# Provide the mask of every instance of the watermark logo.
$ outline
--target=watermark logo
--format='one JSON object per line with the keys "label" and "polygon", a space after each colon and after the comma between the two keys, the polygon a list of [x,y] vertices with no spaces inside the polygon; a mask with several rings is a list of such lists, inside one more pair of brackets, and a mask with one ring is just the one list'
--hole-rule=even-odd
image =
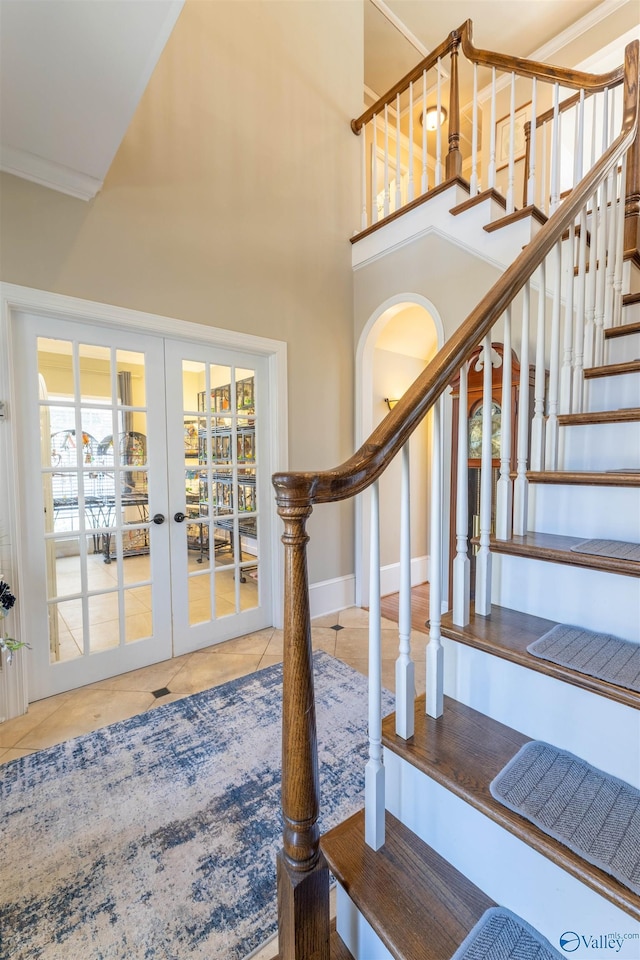
{"label": "watermark logo", "polygon": [[581,948],[585,950],[607,950],[618,954],[628,940],[640,940],[640,933],[627,933],[623,934],[617,933],[595,934],[581,934],[570,930],[564,932],[559,939],[559,944],[564,953],[571,954]]}
{"label": "watermark logo", "polygon": [[567,931],[561,935],[559,942],[561,947],[565,952],[570,953],[576,951],[581,944],[581,939],[579,935],[572,931]]}

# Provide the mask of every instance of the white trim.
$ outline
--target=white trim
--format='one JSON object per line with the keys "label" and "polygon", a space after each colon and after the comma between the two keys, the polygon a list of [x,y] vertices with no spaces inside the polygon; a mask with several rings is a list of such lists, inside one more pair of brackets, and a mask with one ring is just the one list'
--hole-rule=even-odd
{"label": "white trim", "polygon": [[[0,422],[7,430],[0,430],[0,496],[7,509],[3,513],[3,522],[8,528],[0,532],[9,542],[1,556],[8,561],[4,573],[21,570],[20,521],[16,479],[10,465],[17,462],[18,436],[10,414],[17,397],[14,368],[12,363],[11,322],[13,314],[21,311],[56,316],[112,327],[117,326],[173,339],[201,341],[242,352],[266,356],[268,362],[270,385],[269,434],[271,465],[274,472],[288,469],[287,346],[285,342],[97,302],[6,283],[0,283],[0,381],[6,385],[8,405],[6,420]],[[274,626],[281,627],[283,602],[282,551],[280,540],[280,524],[273,498],[272,503],[272,536],[267,555],[272,565],[272,605]],[[16,616],[17,635],[20,636],[20,624]]]}
{"label": "white trim", "polygon": [[[545,62],[554,54],[576,40],[593,27],[625,5],[629,0],[604,0],[599,5],[562,31],[549,41],[527,55],[526,59]],[[491,95],[491,83],[478,92],[478,103],[484,103]],[[510,81],[510,74],[505,74],[496,84],[496,92],[506,88]]]}
{"label": "white trim", "polygon": [[[381,595],[386,596],[393,593],[399,592],[400,586],[400,562],[381,566]],[[411,586],[415,586],[423,583],[429,580],[429,567],[430,559],[428,555],[422,555],[424,556],[411,558]]]}
{"label": "white trim", "polygon": [[372,3],[379,11],[405,38],[421,55],[424,59],[428,55],[430,51],[420,40],[388,6],[383,0],[371,0]]}
{"label": "white trim", "polygon": [[[399,304],[416,305],[423,307],[429,314],[435,326],[437,338],[436,353],[445,343],[444,325],[437,309],[431,301],[419,294],[411,292],[401,292],[384,301],[370,316],[359,337],[355,361],[355,440],[357,449],[371,433],[373,426],[371,397],[372,393],[373,363],[375,343],[380,332],[392,318],[383,316],[390,308]],[[361,607],[368,594],[368,566],[364,559],[368,556],[368,529],[369,497],[366,490],[355,502],[355,556],[354,560],[356,585],[355,604]]]}
{"label": "white trim", "polygon": [[0,148],[0,170],[37,184],[85,201],[92,200],[102,187],[103,180],[23,150],[17,149],[3,144]]}
{"label": "white trim", "polygon": [[311,619],[339,611],[355,605],[355,576],[351,574],[345,576],[309,584],[310,612]]}

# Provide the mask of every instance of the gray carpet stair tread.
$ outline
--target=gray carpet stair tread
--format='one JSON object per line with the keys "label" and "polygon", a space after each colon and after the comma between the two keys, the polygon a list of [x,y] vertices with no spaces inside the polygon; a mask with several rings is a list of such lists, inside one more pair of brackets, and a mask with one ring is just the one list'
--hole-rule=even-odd
{"label": "gray carpet stair tread", "polygon": [[511,810],[522,815],[591,863],[615,877],[640,897],[640,790],[600,770],[571,753],[541,741],[532,741],[525,745],[490,784],[491,794]]}
{"label": "gray carpet stair tread", "polygon": [[584,537],[573,537],[543,532],[531,531],[524,535],[514,535],[508,540],[499,540],[492,537],[490,545],[493,553],[507,554],[532,558],[549,562],[589,568],[640,578],[640,564],[624,556],[613,556],[575,551],[574,547],[585,542]]}
{"label": "gray carpet stair tread", "polygon": [[488,910],[481,919],[451,960],[558,960],[562,955],[554,949],[547,939],[520,917],[503,907],[495,907]]}
{"label": "gray carpet stair tread", "polygon": [[532,655],[624,687],[640,694],[640,645],[609,634],[587,630],[581,627],[567,624],[558,624],[527,647]]}
{"label": "gray carpet stair tread", "polygon": [[621,686],[552,661],[531,655],[528,648],[558,624],[553,621],[506,608],[493,605],[490,616],[477,616],[472,604],[469,623],[465,628],[453,624],[451,612],[442,616],[442,632],[444,636],[485,652],[560,680],[636,709],[640,709],[640,694]]}
{"label": "gray carpet stair tread", "polygon": [[636,543],[616,540],[598,539],[587,539],[571,547],[572,552],[614,559],[618,559],[640,563],[640,544]]}
{"label": "gray carpet stair tread", "polygon": [[377,851],[366,845],[364,839],[364,811],[360,811],[321,837],[321,847],[333,874],[393,956],[407,960],[440,960],[451,957],[487,909],[495,905],[492,900],[391,814],[386,812],[384,845]]}
{"label": "gray carpet stair tread", "polygon": [[416,697],[414,720],[415,735],[407,742],[396,736],[394,714],[383,721],[383,745],[494,821],[551,861],[635,918],[640,919],[640,899],[616,878],[590,863],[521,815],[509,809],[491,795],[490,784],[530,738],[448,697],[444,697],[444,715],[436,721],[425,713],[425,696]]}

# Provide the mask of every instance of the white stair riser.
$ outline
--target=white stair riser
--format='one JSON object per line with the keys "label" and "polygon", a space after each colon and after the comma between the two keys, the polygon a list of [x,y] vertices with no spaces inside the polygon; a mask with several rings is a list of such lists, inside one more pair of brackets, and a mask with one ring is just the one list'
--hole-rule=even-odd
{"label": "white stair riser", "polygon": [[569,623],[612,634],[636,642],[640,642],[640,579],[593,569],[549,562],[530,558],[494,553],[492,557],[492,603],[559,622]]}
{"label": "white stair riser", "polygon": [[[632,935],[638,932],[638,923],[619,909],[478,811],[393,754],[385,750],[385,765],[387,772],[387,809],[497,902],[512,910],[530,923],[545,936],[558,951],[561,934],[574,930],[578,935],[593,936],[615,932]],[[637,960],[638,940],[628,939],[616,955],[621,960]],[[573,955],[583,960],[587,955],[594,960],[604,960],[612,955],[612,950],[589,949]],[[377,954],[372,954],[359,960],[374,960]]]}
{"label": "white stair riser", "polygon": [[393,956],[384,945],[368,922],[359,911],[339,882],[336,886],[337,895],[336,908],[336,923],[337,931],[355,960],[394,960]]}
{"label": "white stair riser", "polygon": [[625,468],[630,469],[640,469],[640,422],[636,421],[624,422],[561,426],[559,432],[559,469],[574,471],[605,471]]}
{"label": "white stair riser", "polygon": [[[640,406],[640,371],[624,374],[612,375],[590,378],[585,381],[585,409],[594,412]],[[627,355],[627,360],[638,359]]]}
{"label": "white stair riser", "polygon": [[634,488],[626,487],[594,486],[563,484],[529,483],[528,531],[552,533],[571,537],[613,539],[640,542],[640,477],[639,486]]}
{"label": "white stair riser", "polygon": [[623,265],[622,286],[623,292],[628,293],[635,293],[640,292],[640,268],[633,262],[626,260]]}
{"label": "white stair riser", "polygon": [[621,363],[640,358],[640,331],[622,336],[608,338],[605,342],[605,355],[607,364]]}
{"label": "white stair riser", "polygon": [[[640,787],[640,757],[637,747],[640,740],[640,711],[538,672],[449,639],[445,637],[445,694],[534,739],[544,740],[569,751],[611,774]],[[611,736],[611,730],[617,730],[616,738]]]}

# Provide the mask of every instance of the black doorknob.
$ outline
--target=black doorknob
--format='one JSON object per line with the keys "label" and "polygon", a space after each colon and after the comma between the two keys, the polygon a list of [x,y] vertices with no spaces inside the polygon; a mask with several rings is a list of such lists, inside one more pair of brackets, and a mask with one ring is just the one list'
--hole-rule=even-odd
{"label": "black doorknob", "polygon": [[160,525],[165,521],[165,516],[159,513],[154,515],[152,519],[155,524]]}
{"label": "black doorknob", "polygon": [[181,523],[186,519],[186,515],[185,514],[181,512],[177,512],[174,516],[174,520],[179,523]]}

